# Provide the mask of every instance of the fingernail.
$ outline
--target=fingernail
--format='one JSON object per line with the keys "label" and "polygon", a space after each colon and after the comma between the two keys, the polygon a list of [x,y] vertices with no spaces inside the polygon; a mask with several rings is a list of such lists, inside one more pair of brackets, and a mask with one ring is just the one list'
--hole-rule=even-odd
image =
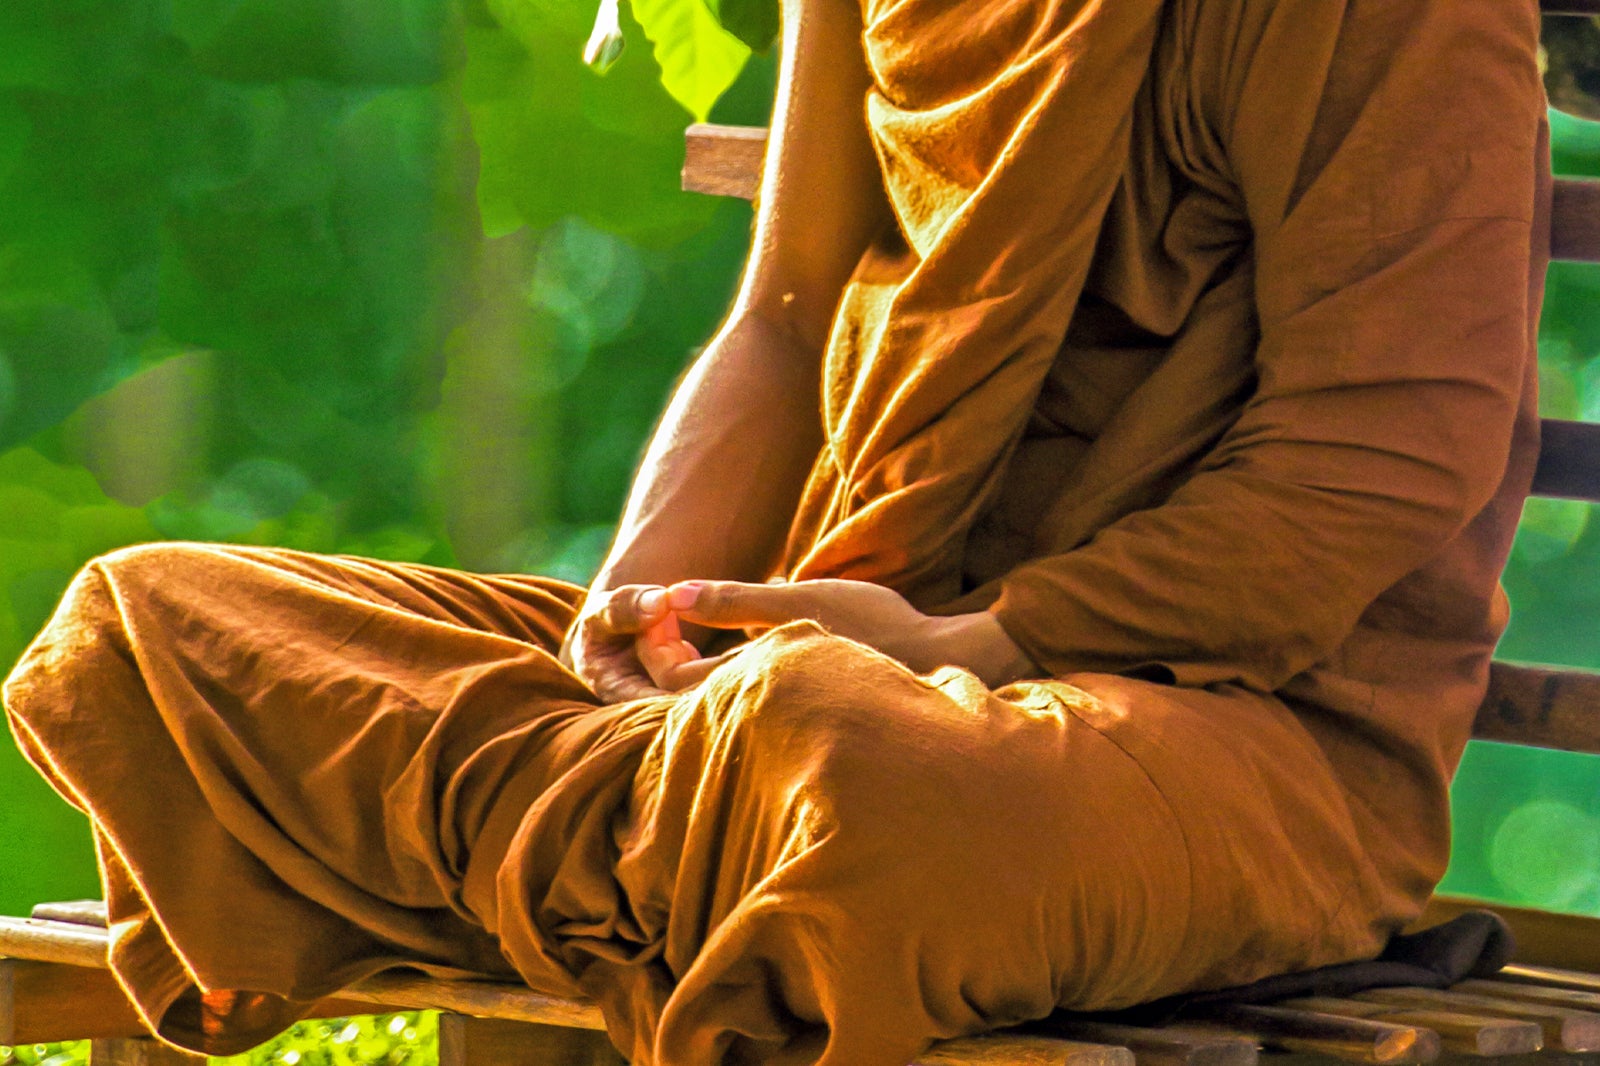
{"label": "fingernail", "polygon": [[640,595],[637,601],[639,609],[646,614],[655,614],[661,611],[666,604],[667,594],[665,590],[657,588],[645,592]]}
{"label": "fingernail", "polygon": [[701,590],[701,586],[697,583],[686,583],[674,586],[668,593],[670,606],[674,610],[682,611],[693,607]]}

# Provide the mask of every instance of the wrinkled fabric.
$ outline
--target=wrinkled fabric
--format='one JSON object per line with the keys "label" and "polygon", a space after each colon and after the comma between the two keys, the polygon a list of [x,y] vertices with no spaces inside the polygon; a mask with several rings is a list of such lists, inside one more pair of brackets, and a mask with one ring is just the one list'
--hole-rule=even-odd
{"label": "wrinkled fabric", "polygon": [[795,519],[782,574],[878,580],[934,612],[989,609],[1048,676],[991,691],[955,667],[924,675],[805,622],[773,629],[688,693],[604,707],[555,658],[583,592],[554,581],[248,548],[172,544],[130,549],[93,562],[5,685],[6,711],[24,752],[94,822],[112,926],[112,966],[147,1019],[178,1044],[225,1054],[267,1037],[318,997],[390,965],[502,977],[600,1002],[613,1041],[638,1065],[902,1066],[930,1041],[1069,1010],[1115,1008],[1376,955],[1441,876],[1448,849],[1447,781],[1465,743],[1506,607],[1496,587],[1535,450],[1533,339],[1549,203],[1533,5],[1491,0],[991,0],[867,2],[864,46],[875,84],[864,106],[895,213],[844,291],[824,364],[825,444]]}

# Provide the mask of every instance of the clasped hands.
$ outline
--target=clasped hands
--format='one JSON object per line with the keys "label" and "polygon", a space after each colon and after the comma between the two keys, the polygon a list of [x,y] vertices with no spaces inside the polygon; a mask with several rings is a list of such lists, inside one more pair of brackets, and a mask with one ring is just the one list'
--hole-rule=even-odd
{"label": "clasped hands", "polygon": [[892,589],[866,582],[839,578],[763,584],[732,581],[689,581],[670,586],[630,585],[591,593],[568,634],[561,658],[605,702],[616,702],[680,691],[697,683],[740,650],[742,644],[718,655],[705,655],[685,635],[771,627],[798,620],[812,620],[832,633],[864,643],[922,673],[947,664],[968,668],[992,687],[1039,672],[988,612],[945,616],[923,614]]}

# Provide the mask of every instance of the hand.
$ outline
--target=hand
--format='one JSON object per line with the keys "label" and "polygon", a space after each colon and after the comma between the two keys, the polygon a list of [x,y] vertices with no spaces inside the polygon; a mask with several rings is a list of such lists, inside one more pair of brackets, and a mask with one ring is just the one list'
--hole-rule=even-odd
{"label": "hand", "polygon": [[607,704],[663,694],[670,690],[656,679],[667,677],[672,669],[699,658],[699,652],[683,639],[667,588],[649,585],[625,585],[618,588],[591,592],[566,636],[559,658]]}
{"label": "hand", "polygon": [[[871,583],[836,578],[788,583],[760,584],[724,581],[684,582],[668,589],[672,612],[681,620],[716,629],[768,627],[803,619],[813,620],[833,633],[859,641],[898,660],[916,672],[926,672],[948,664],[967,668],[989,685],[996,686],[1040,673],[988,612],[949,616],[930,616],[919,611],[893,590]],[[675,690],[697,682],[728,656],[707,659],[682,659],[650,673],[661,688]]]}

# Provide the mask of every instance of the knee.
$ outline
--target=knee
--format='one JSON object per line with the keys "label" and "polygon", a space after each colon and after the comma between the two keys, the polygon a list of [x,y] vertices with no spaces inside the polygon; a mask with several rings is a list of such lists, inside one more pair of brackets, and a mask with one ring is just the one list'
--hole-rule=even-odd
{"label": "knee", "polygon": [[125,623],[124,610],[130,602],[147,600],[151,593],[173,593],[193,584],[200,565],[200,557],[209,547],[190,543],[152,543],[121,548],[93,558],[80,569],[67,586],[44,633],[71,634],[80,639],[92,639],[93,634],[108,627],[121,631]]}
{"label": "knee", "polygon": [[898,662],[856,642],[832,635],[812,623],[796,623],[770,631],[708,680],[704,705],[710,728],[725,742],[766,758],[814,760],[858,756],[871,760],[881,758],[889,745],[902,743],[917,732],[909,717],[925,717],[930,696],[940,699],[938,691]]}
{"label": "knee", "polygon": [[742,729],[783,729],[815,718],[818,713],[842,713],[837,709],[857,702],[849,697],[858,689],[864,674],[881,672],[872,650],[831,634],[813,623],[801,622],[778,627],[756,640],[732,663],[723,684],[735,695],[730,713],[734,725]]}
{"label": "knee", "polygon": [[152,584],[180,578],[185,572],[193,570],[201,557],[215,553],[214,546],[185,542],[154,542],[119,548],[91,559],[79,574],[78,581],[103,581],[119,586],[128,583]]}

